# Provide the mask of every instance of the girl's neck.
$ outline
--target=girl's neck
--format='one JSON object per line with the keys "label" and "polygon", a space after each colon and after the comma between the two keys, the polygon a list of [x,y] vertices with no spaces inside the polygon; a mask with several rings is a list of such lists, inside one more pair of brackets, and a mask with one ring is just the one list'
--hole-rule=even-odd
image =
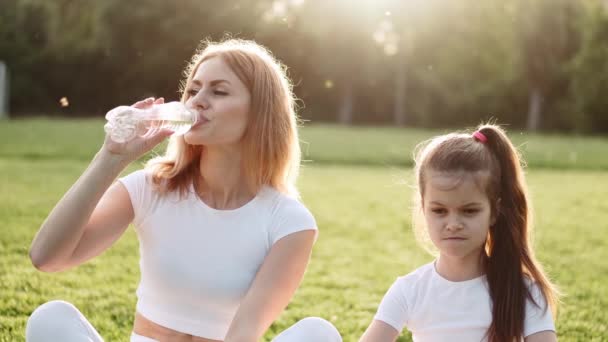
{"label": "girl's neck", "polygon": [[479,253],[475,253],[462,257],[456,257],[440,254],[436,262],[435,266],[437,273],[447,280],[455,282],[466,281],[482,276],[484,272],[483,260],[481,250]]}
{"label": "girl's neck", "polygon": [[255,195],[248,188],[241,163],[241,155],[239,147],[223,148],[225,147],[213,147],[209,148],[205,147],[203,150],[200,161],[200,168],[202,179],[202,183],[197,190],[199,196],[208,206],[218,209],[234,209],[240,207],[250,201]]}

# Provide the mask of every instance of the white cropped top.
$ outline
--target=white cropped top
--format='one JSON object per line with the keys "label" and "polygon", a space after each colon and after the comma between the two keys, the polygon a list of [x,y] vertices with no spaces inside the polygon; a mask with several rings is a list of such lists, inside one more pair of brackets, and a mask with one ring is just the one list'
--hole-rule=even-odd
{"label": "white cropped top", "polygon": [[119,179],[129,192],[135,216],[133,223],[139,239],[141,280],[137,290],[137,311],[145,317],[158,324],[180,332],[211,339],[223,340],[241,301],[273,244],[286,235],[303,230],[317,230],[314,217],[301,202],[266,186],[247,204],[235,210],[216,210],[206,205],[192,190],[188,196],[180,198],[178,193],[171,193],[161,196],[153,189],[145,170],[139,170]]}
{"label": "white cropped top", "polygon": [[[375,320],[383,321],[393,327],[400,332],[406,327],[412,333],[413,341],[487,341],[487,332],[492,322],[492,303],[485,275],[467,281],[453,282],[442,277],[436,270],[434,262],[425,265],[402,277],[398,277],[385,295],[376,313]],[[539,287],[527,279],[528,286],[534,301],[527,300],[525,306],[524,333],[525,337],[541,331],[556,331],[551,312]]]}

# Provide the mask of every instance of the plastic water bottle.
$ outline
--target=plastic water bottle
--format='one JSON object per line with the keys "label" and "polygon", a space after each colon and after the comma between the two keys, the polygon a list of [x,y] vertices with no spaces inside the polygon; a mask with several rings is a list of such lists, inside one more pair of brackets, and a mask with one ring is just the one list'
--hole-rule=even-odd
{"label": "plastic water bottle", "polygon": [[196,114],[188,109],[181,102],[168,102],[170,103],[156,104],[146,109],[142,109],[129,106],[120,106],[113,109],[108,112],[105,117],[107,121],[104,127],[105,132],[109,134],[112,140],[121,143],[129,141],[138,136],[142,136],[149,132],[153,132],[163,129],[169,129],[174,131],[174,135],[180,135],[185,134],[196,121]]}

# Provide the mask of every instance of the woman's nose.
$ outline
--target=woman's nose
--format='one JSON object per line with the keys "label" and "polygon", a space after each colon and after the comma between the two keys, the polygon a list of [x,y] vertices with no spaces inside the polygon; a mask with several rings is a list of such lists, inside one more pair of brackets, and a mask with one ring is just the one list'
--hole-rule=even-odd
{"label": "woman's nose", "polygon": [[209,102],[205,96],[203,91],[199,91],[197,94],[190,98],[190,102],[192,107],[198,108],[204,110],[209,108]]}

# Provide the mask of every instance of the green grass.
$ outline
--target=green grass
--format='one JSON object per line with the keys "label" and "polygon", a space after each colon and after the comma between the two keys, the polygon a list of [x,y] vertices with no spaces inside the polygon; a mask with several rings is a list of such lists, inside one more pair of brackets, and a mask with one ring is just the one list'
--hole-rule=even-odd
{"label": "green grass", "polygon": [[[337,326],[346,341],[356,341],[369,323],[383,295],[395,278],[432,259],[414,241],[410,226],[411,172],[405,161],[415,143],[438,132],[381,128],[374,129],[315,126],[303,130],[303,139],[309,142],[309,159],[315,160],[304,165],[299,183],[303,199],[315,216],[320,229],[320,235],[303,283],[293,300],[265,337],[267,341],[299,319],[308,316],[320,316],[330,320]],[[0,123],[0,326],[0,341],[23,341],[26,318],[37,306],[49,300],[60,298],[75,303],[108,341],[126,341],[130,332],[135,304],[134,292],[138,281],[138,246],[135,234],[131,229],[109,250],[101,256],[75,269],[57,274],[39,273],[31,265],[26,254],[33,236],[52,207],[86,167],[102,139],[101,120],[75,121],[27,120]],[[608,163],[605,156],[608,146],[606,139],[557,136],[529,136],[527,156],[536,161],[527,173],[535,208],[537,256],[565,294],[557,322],[559,341],[602,341],[608,337],[608,235]],[[577,163],[569,163],[567,147],[577,152]],[[553,151],[552,159],[542,163],[544,151]],[[405,332],[399,341],[411,341]]]}
{"label": "green grass", "polygon": [[[316,125],[309,127],[305,127],[302,131],[303,149],[305,157],[319,163],[333,163],[367,165],[396,166],[412,166],[412,152],[417,144],[436,135],[448,133],[450,130],[421,130],[413,129],[361,127],[348,128],[343,126],[321,125]],[[608,170],[608,139],[595,137],[531,134],[519,131],[511,131],[506,127],[511,138],[524,156],[529,166],[535,168],[574,169],[599,169]]]}
{"label": "green grass", "polygon": [[[448,131],[368,127],[349,127],[330,125],[312,125],[304,127],[301,131],[303,158],[318,164],[371,165],[388,166],[412,166],[411,154],[416,144],[433,136]],[[103,121],[98,119],[62,120],[41,119],[0,121],[0,158],[37,160],[42,159],[74,159],[88,161],[97,149],[103,138]],[[535,168],[608,170],[608,139],[596,137],[549,135],[530,134],[518,131],[509,132],[512,139],[524,155],[530,167]]]}

